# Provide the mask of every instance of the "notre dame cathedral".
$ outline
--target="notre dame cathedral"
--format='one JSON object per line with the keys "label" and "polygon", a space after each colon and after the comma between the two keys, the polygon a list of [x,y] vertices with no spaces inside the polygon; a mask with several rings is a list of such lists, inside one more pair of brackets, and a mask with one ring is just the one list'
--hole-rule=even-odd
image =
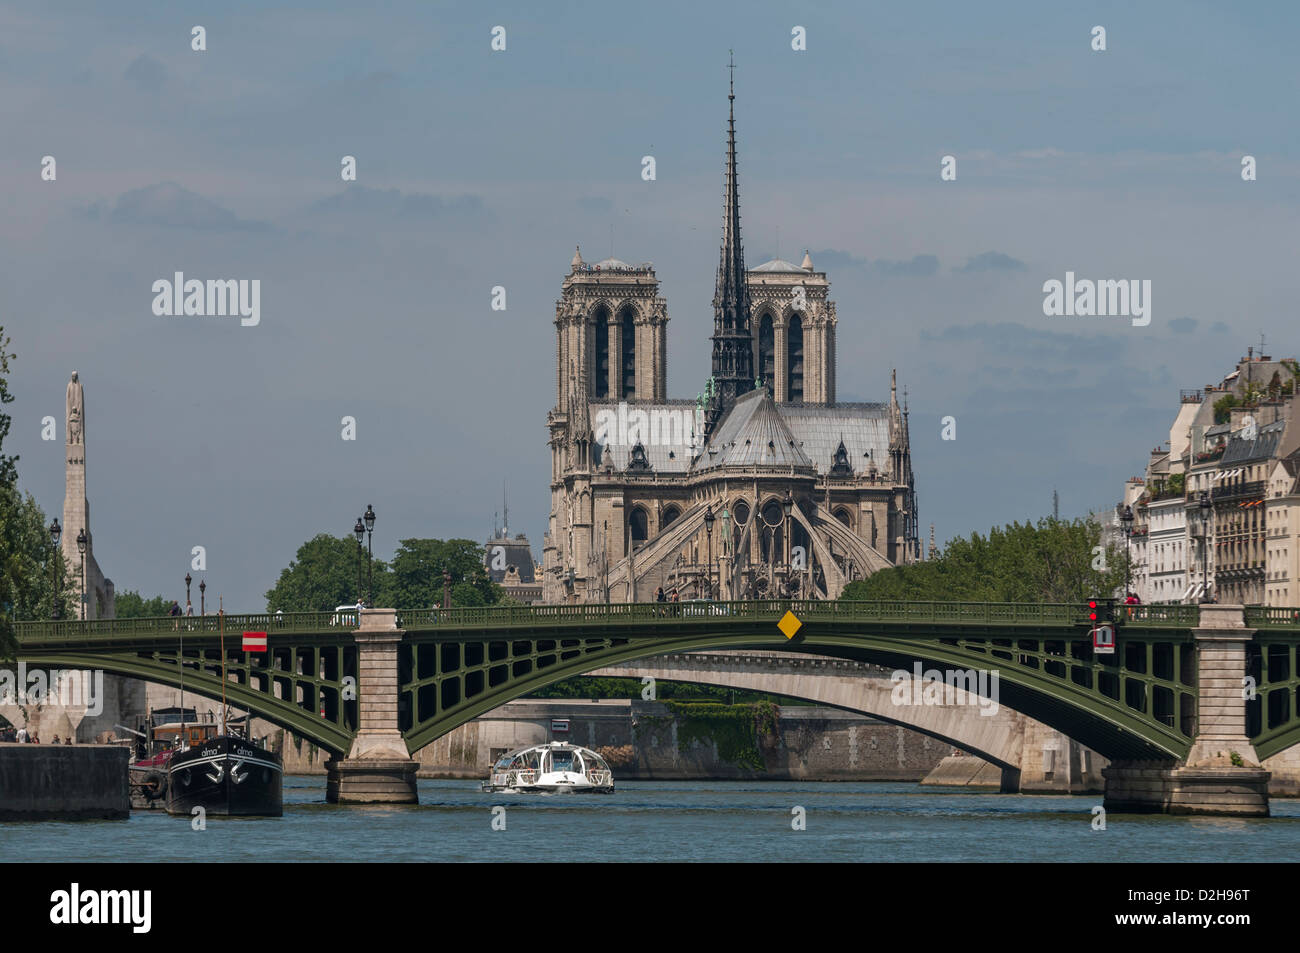
{"label": "notre dame cathedral", "polygon": [[900,407],[893,377],[888,404],[836,402],[836,312],[825,273],[816,271],[807,252],[799,266],[778,258],[747,271],[741,242],[733,89],[730,94],[721,250],[713,302],[712,375],[696,400],[667,398],[667,307],[651,264],[628,264],[613,258],[589,265],[576,251],[556,309],[557,394],[547,421],[552,458],[551,509],[543,553],[543,602],[646,602],[677,588],[680,599],[836,598],[848,582],[921,556],[906,407]]}

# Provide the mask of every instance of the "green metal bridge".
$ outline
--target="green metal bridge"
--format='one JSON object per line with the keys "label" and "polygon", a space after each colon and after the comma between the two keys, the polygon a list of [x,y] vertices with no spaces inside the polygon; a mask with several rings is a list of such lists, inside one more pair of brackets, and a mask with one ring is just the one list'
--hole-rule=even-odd
{"label": "green metal bridge", "polygon": [[[1094,654],[1083,605],[920,602],[779,601],[712,603],[524,606],[397,611],[397,726],[411,753],[486,711],[559,680],[605,666],[671,652],[738,649],[792,650],[910,670],[916,660],[927,668],[997,670],[1002,704],[1056,728],[1109,759],[1183,760],[1196,734],[1198,695],[1196,629],[1200,610],[1194,605],[1122,607],[1114,655]],[[359,727],[359,653],[354,613],[225,614],[224,629],[228,701],[340,755],[348,753]],[[218,616],[17,624],[17,658],[30,667],[91,669],[179,686],[212,699],[222,695]],[[1246,706],[1247,734],[1262,759],[1300,742],[1300,609],[1246,607],[1247,667],[1257,694]],[[268,652],[247,655],[241,648],[242,631],[268,632]],[[790,639],[777,626],[788,611],[802,624]]]}

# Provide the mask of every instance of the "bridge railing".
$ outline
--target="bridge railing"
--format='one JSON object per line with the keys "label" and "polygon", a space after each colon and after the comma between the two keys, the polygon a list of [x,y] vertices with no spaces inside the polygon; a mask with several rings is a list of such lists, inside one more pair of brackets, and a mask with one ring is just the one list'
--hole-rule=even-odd
{"label": "bridge railing", "polygon": [[1273,627],[1300,628],[1300,608],[1288,607],[1258,606],[1246,606],[1245,611],[1245,625],[1249,628],[1268,628]]}
{"label": "bridge railing", "polygon": [[[1083,625],[1087,612],[1082,604],[1020,604],[1016,603],[807,600],[774,599],[726,602],[628,603],[562,605],[454,607],[450,609],[410,609],[397,611],[398,626],[410,629],[496,627],[565,627],[580,623],[611,625],[650,623],[668,620],[704,624],[781,617],[789,610],[800,620],[925,622],[982,625]],[[103,620],[20,622],[15,627],[19,641],[127,637],[213,635],[218,632],[218,615]],[[225,614],[224,631],[237,638],[242,631],[344,633],[355,629],[355,613],[339,611]],[[1194,628],[1200,618],[1198,605],[1117,605],[1116,610],[1128,624]],[[1256,606],[1246,608],[1247,626],[1300,628],[1300,609]]]}
{"label": "bridge railing", "polygon": [[[405,628],[425,628],[492,625],[569,625],[576,622],[629,623],[677,619],[687,623],[779,617],[789,610],[802,622],[810,620],[938,622],[977,624],[1082,624],[1087,612],[1083,604],[1023,604],[1005,603],[880,601],[870,602],[774,599],[726,602],[632,603],[453,608],[398,611],[399,625]],[[1194,626],[1199,616],[1196,605],[1126,606],[1128,622],[1153,625]]]}
{"label": "bridge railing", "polygon": [[21,622],[14,624],[18,641],[66,638],[75,639],[122,636],[146,636],[150,635],[179,637],[191,634],[218,634],[222,627],[226,636],[238,639],[244,631],[352,631],[355,627],[354,614],[327,612],[289,613],[225,613],[224,622],[216,615],[87,620],[72,620]]}

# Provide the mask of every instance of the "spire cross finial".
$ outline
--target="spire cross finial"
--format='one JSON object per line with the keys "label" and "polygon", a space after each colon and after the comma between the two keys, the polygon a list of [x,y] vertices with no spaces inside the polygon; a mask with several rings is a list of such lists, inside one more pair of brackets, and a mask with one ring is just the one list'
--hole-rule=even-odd
{"label": "spire cross finial", "polygon": [[730,77],[729,100],[734,100],[734,50],[729,50],[730,59],[729,63]]}

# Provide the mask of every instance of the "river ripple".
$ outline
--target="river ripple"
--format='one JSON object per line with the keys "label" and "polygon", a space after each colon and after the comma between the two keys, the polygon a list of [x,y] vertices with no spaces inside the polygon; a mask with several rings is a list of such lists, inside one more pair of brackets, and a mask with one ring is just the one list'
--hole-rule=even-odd
{"label": "river ripple", "polygon": [[[686,782],[623,782],[612,796],[513,796],[483,794],[473,781],[419,781],[420,805],[339,807],[325,804],[323,777],[285,777],[285,816],[277,819],[211,819],[205,831],[194,832],[187,821],[158,812],[134,812],[127,821],[0,824],[0,852],[10,861],[249,861],[253,862],[408,861],[802,861],[1201,862],[1290,861],[1300,853],[1300,801],[1273,800],[1273,817],[1259,820],[1109,815],[1105,832],[1092,830],[1092,809],[1102,797],[1000,795],[899,783]],[[492,829],[494,805],[505,805],[505,831]],[[796,805],[806,811],[806,830],[792,830]]]}

